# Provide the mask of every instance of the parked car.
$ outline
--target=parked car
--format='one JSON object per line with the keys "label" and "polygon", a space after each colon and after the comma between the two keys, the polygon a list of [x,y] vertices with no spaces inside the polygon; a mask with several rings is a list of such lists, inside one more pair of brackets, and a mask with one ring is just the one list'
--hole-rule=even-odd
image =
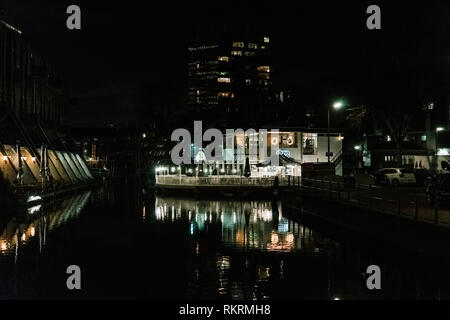
{"label": "parked car", "polygon": [[450,174],[439,174],[441,175],[436,175],[432,177],[427,177],[425,184],[425,188],[427,195],[428,201],[430,204],[434,204],[435,200],[446,202],[450,202]]}
{"label": "parked car", "polygon": [[374,175],[375,184],[383,185],[389,185],[398,186],[402,184],[416,184],[416,179],[414,174],[414,170],[406,168],[384,168],[377,171]]}

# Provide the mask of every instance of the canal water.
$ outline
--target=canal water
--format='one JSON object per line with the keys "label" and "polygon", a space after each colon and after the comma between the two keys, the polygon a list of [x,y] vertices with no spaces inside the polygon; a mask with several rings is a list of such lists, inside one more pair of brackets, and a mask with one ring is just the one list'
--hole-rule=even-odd
{"label": "canal water", "polygon": [[[259,199],[240,201],[233,199],[196,199],[154,196],[152,191],[144,190],[124,181],[118,184],[77,194],[60,201],[30,208],[13,213],[3,212],[0,218],[0,299],[7,299],[184,299],[288,300],[302,299],[450,299],[450,279],[448,263],[403,251],[387,244],[376,243],[347,232],[338,232],[318,226],[312,228],[302,223],[295,213],[283,207],[283,203]],[[380,266],[382,274],[382,290],[371,291],[366,288],[366,267],[373,264]],[[77,265],[81,268],[82,290],[72,292],[66,288],[67,267],[71,265]]]}

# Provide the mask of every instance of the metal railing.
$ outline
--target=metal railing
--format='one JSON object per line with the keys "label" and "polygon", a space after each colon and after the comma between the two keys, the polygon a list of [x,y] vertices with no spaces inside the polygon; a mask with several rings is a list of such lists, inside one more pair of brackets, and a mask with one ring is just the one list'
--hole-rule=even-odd
{"label": "metal railing", "polygon": [[328,179],[309,179],[298,177],[294,177],[288,180],[288,187],[295,191],[311,194],[317,196],[354,205],[359,208],[397,216],[410,219],[424,221],[437,224],[450,226],[450,205],[441,203],[436,198],[431,205],[428,196],[425,192],[423,187],[406,187],[402,186],[398,187],[369,185],[348,183]]}
{"label": "metal railing", "polygon": [[[156,185],[181,186],[244,186],[267,187],[273,187],[275,179],[275,177],[258,177],[224,176],[196,177],[183,176],[157,175],[156,178]],[[279,177],[279,186],[288,186],[288,177]]]}

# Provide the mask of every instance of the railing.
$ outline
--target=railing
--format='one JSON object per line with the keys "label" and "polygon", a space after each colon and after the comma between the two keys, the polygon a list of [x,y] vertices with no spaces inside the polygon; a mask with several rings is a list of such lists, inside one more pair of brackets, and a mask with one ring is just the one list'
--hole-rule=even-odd
{"label": "railing", "polygon": [[[221,176],[199,177],[156,175],[156,185],[181,186],[244,186],[267,187],[273,187],[274,183],[275,177],[249,177],[249,178],[241,176]],[[279,180],[279,186],[288,186],[288,177],[280,177]]]}
{"label": "railing", "polygon": [[310,179],[295,177],[288,180],[288,187],[292,190],[311,195],[336,201],[347,203],[362,209],[376,211],[381,213],[394,215],[405,218],[450,226],[450,205],[441,203],[436,198],[431,205],[428,196],[424,191],[424,187],[403,187],[381,186],[346,183],[339,181],[323,179]]}

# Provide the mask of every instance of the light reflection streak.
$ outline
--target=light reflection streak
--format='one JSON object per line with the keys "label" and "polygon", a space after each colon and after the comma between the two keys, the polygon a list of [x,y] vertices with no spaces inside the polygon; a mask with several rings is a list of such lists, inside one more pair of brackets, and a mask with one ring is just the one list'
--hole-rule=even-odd
{"label": "light reflection streak", "polygon": [[158,222],[189,221],[188,233],[192,236],[207,229],[207,225],[212,224],[221,225],[221,240],[225,245],[243,248],[282,252],[297,250],[308,250],[313,251],[316,246],[314,237],[304,237],[310,232],[308,228],[296,226],[283,216],[281,203],[274,205],[269,201],[226,201],[196,200],[156,197],[154,216]]}
{"label": "light reflection streak", "polygon": [[91,195],[91,191],[63,200],[55,206],[49,211],[43,213],[45,204],[28,208],[26,212],[33,215],[12,218],[4,227],[0,234],[0,254],[5,255],[9,255],[13,249],[16,263],[19,254],[19,250],[22,244],[25,245],[37,236],[39,239],[39,251],[41,252],[46,243],[46,237],[47,231],[50,231],[71,220],[78,216],[86,205]]}

